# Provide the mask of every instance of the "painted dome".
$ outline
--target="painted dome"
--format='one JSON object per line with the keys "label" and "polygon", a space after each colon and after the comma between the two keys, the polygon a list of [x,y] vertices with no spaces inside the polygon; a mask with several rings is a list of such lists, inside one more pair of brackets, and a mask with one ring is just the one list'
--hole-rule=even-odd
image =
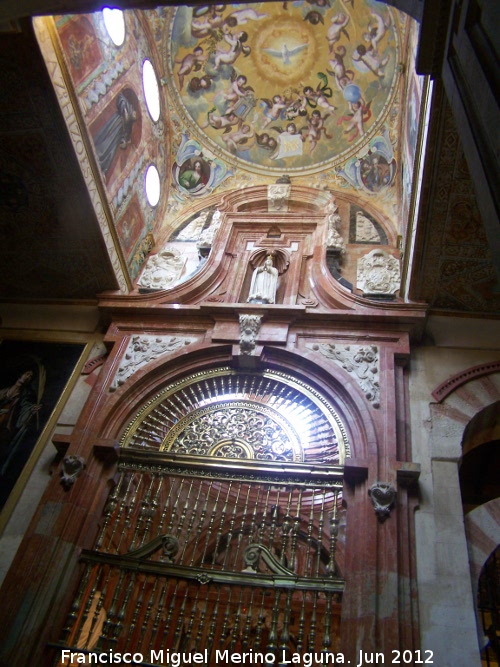
{"label": "painted dome", "polygon": [[294,2],[180,7],[172,10],[166,57],[167,81],[178,111],[194,133],[217,154],[224,154],[225,159],[251,170],[262,172],[313,172],[343,163],[379,131],[390,110],[399,78],[400,39],[394,14],[385,4],[368,0],[309,0]]}

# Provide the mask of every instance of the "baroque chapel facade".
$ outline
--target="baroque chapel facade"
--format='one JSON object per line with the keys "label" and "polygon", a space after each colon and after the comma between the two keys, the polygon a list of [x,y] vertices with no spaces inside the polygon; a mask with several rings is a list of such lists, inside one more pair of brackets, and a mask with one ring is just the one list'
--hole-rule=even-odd
{"label": "baroque chapel facade", "polygon": [[[283,7],[278,3],[126,10],[122,43],[111,42],[102,13],[82,4],[81,13],[35,17],[30,39],[40,52],[85,193],[92,269],[64,287],[42,282],[38,298],[3,298],[3,342],[81,345],[81,355],[43,428],[45,390],[38,360],[38,396],[18,440],[33,430],[36,442],[4,502],[1,545],[7,564],[2,591],[3,665],[65,665],[115,653],[136,655],[134,664],[167,666],[175,653],[211,666],[245,654],[262,655],[265,664],[290,664],[295,656],[357,664],[497,665],[500,630],[489,595],[498,576],[499,504],[496,478],[500,378],[495,262],[493,176],[478,178],[484,154],[468,145],[470,125],[461,119],[437,36],[429,52],[430,19],[414,8],[422,27],[398,9],[368,0],[362,7]],[[146,93],[144,62],[150,63],[157,91],[158,116]],[[481,15],[468,8],[469,34],[472,17],[486,30],[494,23],[484,2]],[[20,397],[3,410],[19,418]],[[158,200],[146,185],[158,173]],[[442,9],[433,18],[443,27],[450,15]],[[30,13],[52,14],[59,9],[46,5]],[[417,78],[419,68],[433,75],[434,83]],[[297,82],[287,60],[303,70]],[[9,199],[12,219],[23,209]],[[10,484],[8,454],[1,472]],[[462,267],[455,253],[464,253],[470,263]],[[51,302],[44,287],[60,296]]]}

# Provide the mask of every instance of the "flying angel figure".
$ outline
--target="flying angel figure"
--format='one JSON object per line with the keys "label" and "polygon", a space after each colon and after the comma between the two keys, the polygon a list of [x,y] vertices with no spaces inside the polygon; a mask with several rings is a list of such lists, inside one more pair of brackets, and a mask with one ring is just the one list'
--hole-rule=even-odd
{"label": "flying angel figure", "polygon": [[290,58],[297,54],[303,50],[308,47],[308,43],[296,46],[291,49],[290,50],[284,42],[281,50],[274,49],[268,48],[261,49],[266,53],[274,57],[282,59],[284,64],[287,65],[291,63]]}

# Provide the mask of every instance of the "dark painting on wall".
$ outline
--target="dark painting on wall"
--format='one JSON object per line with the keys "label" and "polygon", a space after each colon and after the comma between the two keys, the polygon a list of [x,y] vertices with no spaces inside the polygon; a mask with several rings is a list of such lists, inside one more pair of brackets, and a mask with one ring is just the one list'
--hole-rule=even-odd
{"label": "dark painting on wall", "polygon": [[[38,449],[37,444],[56,407],[61,407],[60,400],[67,384],[84,350],[84,344],[16,341],[5,340],[0,343],[0,509],[2,509],[32,454]],[[45,443],[41,442],[39,447],[43,447]]]}

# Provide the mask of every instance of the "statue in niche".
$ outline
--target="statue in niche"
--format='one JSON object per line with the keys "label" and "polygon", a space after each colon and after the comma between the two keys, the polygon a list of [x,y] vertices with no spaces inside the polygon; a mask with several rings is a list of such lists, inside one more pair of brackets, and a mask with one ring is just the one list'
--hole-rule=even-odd
{"label": "statue in niche", "polygon": [[338,231],[341,225],[341,219],[338,212],[338,208],[333,201],[328,208],[329,212],[328,219],[328,227],[327,248],[335,250],[343,255],[346,251],[344,240]]}
{"label": "statue in niche", "polygon": [[278,269],[273,266],[273,260],[271,255],[268,255],[263,266],[257,266],[253,272],[251,283],[249,296],[247,300],[248,303],[275,303],[278,280]]}

